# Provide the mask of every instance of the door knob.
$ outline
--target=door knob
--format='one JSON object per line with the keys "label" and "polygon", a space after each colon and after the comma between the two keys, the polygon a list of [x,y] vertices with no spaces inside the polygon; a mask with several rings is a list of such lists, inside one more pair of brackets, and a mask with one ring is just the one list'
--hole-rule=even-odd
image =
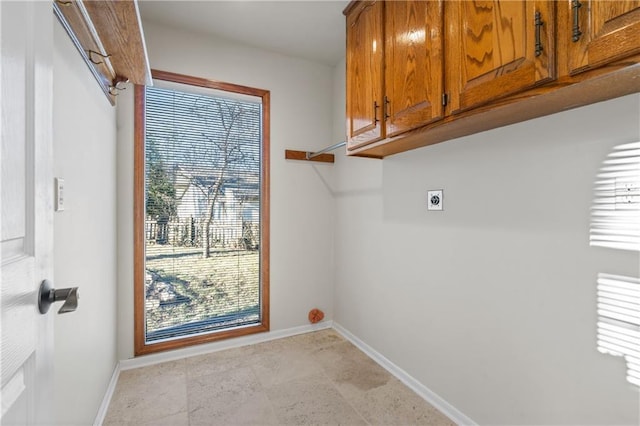
{"label": "door knob", "polygon": [[50,307],[54,302],[63,301],[64,302],[58,313],[61,314],[75,311],[77,307],[79,298],[78,287],[59,289],[54,289],[50,281],[48,280],[43,280],[39,288],[38,301],[38,307],[41,314],[47,313]]}

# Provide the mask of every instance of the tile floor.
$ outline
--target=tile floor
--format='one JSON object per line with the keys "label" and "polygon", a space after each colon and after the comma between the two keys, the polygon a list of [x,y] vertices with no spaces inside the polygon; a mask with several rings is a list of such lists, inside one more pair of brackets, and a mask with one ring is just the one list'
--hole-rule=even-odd
{"label": "tile floor", "polygon": [[328,329],[258,344],[208,354],[122,372],[103,425],[307,425],[311,424],[342,425],[453,425],[452,422],[332,329]]}

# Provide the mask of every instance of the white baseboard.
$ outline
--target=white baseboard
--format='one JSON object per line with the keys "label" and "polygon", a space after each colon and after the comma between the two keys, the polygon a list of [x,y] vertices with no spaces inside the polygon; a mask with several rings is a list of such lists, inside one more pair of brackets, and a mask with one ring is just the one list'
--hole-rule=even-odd
{"label": "white baseboard", "polygon": [[94,421],[94,426],[101,426],[103,423],[115,389],[121,370],[119,361],[116,365],[102,402],[97,413],[96,417]]}
{"label": "white baseboard", "polygon": [[136,358],[121,360],[119,364],[121,370],[125,370],[142,367],[193,356],[200,355],[227,349],[260,343],[272,340],[329,328],[333,325],[333,321],[323,321],[316,324],[312,324],[285,329],[253,334],[236,338],[215,342],[169,351],[136,357]]}
{"label": "white baseboard", "polygon": [[467,425],[476,426],[477,424],[463,413],[392,362],[336,322],[333,322],[333,328],[380,365],[410,388],[429,403],[458,425]]}

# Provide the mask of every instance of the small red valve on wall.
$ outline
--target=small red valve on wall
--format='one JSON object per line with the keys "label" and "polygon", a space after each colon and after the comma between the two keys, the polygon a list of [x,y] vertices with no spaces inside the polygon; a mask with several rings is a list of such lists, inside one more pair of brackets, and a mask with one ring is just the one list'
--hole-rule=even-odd
{"label": "small red valve on wall", "polygon": [[324,313],[320,310],[316,308],[315,308],[311,310],[310,309],[308,316],[309,321],[313,324],[314,324],[320,321],[324,318]]}

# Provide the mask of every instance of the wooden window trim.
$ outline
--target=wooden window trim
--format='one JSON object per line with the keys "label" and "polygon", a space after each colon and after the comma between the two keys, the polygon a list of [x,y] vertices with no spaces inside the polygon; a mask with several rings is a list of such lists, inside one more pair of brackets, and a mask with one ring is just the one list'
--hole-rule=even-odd
{"label": "wooden window trim", "polygon": [[179,348],[257,333],[270,331],[270,303],[269,294],[270,258],[269,254],[270,238],[270,91],[157,70],[152,70],[152,77],[156,79],[255,96],[262,98],[262,129],[261,198],[260,217],[261,222],[260,261],[261,305],[262,319],[260,324],[215,332],[206,334],[149,344],[145,343],[145,320],[144,316],[145,302],[144,286],[145,274],[145,236],[144,232],[145,214],[145,154],[144,150],[145,134],[145,86],[135,85],[134,142],[134,352],[136,356]]}

